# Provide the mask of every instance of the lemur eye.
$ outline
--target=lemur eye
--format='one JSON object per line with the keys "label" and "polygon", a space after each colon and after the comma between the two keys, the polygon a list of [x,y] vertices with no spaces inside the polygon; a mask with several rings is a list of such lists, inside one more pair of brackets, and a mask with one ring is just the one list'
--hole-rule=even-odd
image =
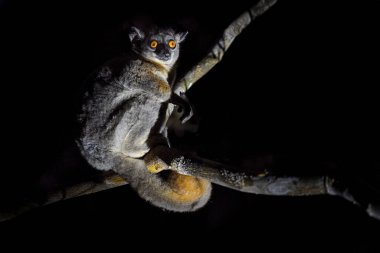
{"label": "lemur eye", "polygon": [[176,47],[176,42],[174,40],[170,40],[168,43],[169,47],[173,49],[174,48]]}
{"label": "lemur eye", "polygon": [[158,43],[156,40],[152,40],[150,43],[150,47],[154,49],[157,47]]}

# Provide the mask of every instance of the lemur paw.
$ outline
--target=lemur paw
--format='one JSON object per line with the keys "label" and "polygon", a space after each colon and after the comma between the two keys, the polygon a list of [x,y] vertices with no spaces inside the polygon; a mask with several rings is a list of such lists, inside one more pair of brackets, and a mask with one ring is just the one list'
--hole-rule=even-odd
{"label": "lemur paw", "polygon": [[144,157],[144,161],[148,170],[152,173],[158,173],[164,170],[170,169],[169,168],[169,166],[161,159],[155,155],[149,153]]}

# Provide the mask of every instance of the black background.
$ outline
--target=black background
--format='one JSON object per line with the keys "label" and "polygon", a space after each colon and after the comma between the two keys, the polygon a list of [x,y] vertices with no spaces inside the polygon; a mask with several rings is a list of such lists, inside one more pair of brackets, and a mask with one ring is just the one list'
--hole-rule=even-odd
{"label": "black background", "polygon": [[[190,90],[188,95],[198,114],[200,125],[199,134],[183,139],[196,145],[198,154],[241,165],[262,157],[275,162],[274,168],[301,174],[319,174],[330,170],[359,177],[379,174],[379,125],[378,121],[379,49],[380,41],[377,37],[380,23],[380,4],[375,1],[279,1],[274,8],[258,19],[239,36],[226,54],[224,60]],[[223,29],[252,3],[235,1],[215,7],[207,7],[191,2],[136,2],[133,7],[129,2],[103,1],[96,3],[58,1],[44,2],[1,1],[0,6],[2,66],[2,95],[4,147],[8,150],[1,171],[1,195],[4,205],[23,197],[33,183],[53,164],[74,168],[78,166],[76,158],[70,157],[61,163],[60,154],[72,140],[75,100],[78,88],[89,73],[104,61],[124,52],[128,46],[124,29],[134,21],[150,19],[157,23],[167,24],[191,32],[183,46],[179,70],[181,74],[204,55]],[[275,249],[301,249],[298,242],[305,241],[319,250],[328,247],[356,252],[374,251],[379,248],[371,229],[379,230],[379,222],[367,216],[363,211],[347,202],[331,197],[298,198],[255,196],[215,186],[211,202],[199,212],[186,214],[164,212],[146,203],[127,186],[36,209],[16,219],[0,225],[6,231],[19,231],[27,235],[38,227],[44,231],[59,231],[69,227],[72,235],[114,233],[116,227],[146,238],[181,236],[184,242],[189,240],[185,235],[191,234],[191,242],[197,243],[197,237],[205,238],[202,233],[215,234],[224,240],[208,241],[215,245],[234,244]],[[285,244],[272,243],[280,239],[287,239]],[[193,234],[192,228],[201,232]],[[124,241],[131,243],[131,236]]]}

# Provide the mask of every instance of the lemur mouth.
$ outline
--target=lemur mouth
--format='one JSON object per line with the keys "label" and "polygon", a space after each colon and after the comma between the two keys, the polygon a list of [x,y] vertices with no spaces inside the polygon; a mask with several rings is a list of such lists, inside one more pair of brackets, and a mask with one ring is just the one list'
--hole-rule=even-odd
{"label": "lemur mouth", "polygon": [[169,56],[158,56],[158,58],[162,61],[168,61],[172,58]]}

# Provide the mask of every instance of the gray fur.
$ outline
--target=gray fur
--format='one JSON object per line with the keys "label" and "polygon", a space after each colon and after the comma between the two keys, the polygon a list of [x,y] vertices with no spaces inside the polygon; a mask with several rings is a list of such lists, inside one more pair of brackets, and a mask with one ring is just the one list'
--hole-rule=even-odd
{"label": "gray fur", "polygon": [[[173,109],[173,103],[178,104],[188,109],[187,114],[191,116],[191,109],[185,101],[171,91],[168,81],[168,77],[179,55],[179,40],[183,40],[186,34],[176,34],[172,29],[153,31],[145,33],[136,28],[132,28],[129,37],[132,43],[132,53],[125,57],[111,60],[98,69],[89,79],[79,119],[81,127],[81,133],[77,142],[82,154],[93,167],[99,170],[112,170],[124,176],[141,197],[160,207],[170,210],[179,211],[190,211],[195,210],[203,206],[210,197],[211,185],[206,190],[204,196],[194,203],[180,203],[163,195],[165,191],[171,190],[169,184],[157,174],[153,174],[149,172],[142,158],[156,145],[168,145],[166,122]],[[149,45],[152,39],[159,41],[158,50],[153,50]],[[175,49],[167,48],[168,40],[177,40],[177,45]],[[164,59],[160,58],[162,54],[159,50],[171,55]]]}

